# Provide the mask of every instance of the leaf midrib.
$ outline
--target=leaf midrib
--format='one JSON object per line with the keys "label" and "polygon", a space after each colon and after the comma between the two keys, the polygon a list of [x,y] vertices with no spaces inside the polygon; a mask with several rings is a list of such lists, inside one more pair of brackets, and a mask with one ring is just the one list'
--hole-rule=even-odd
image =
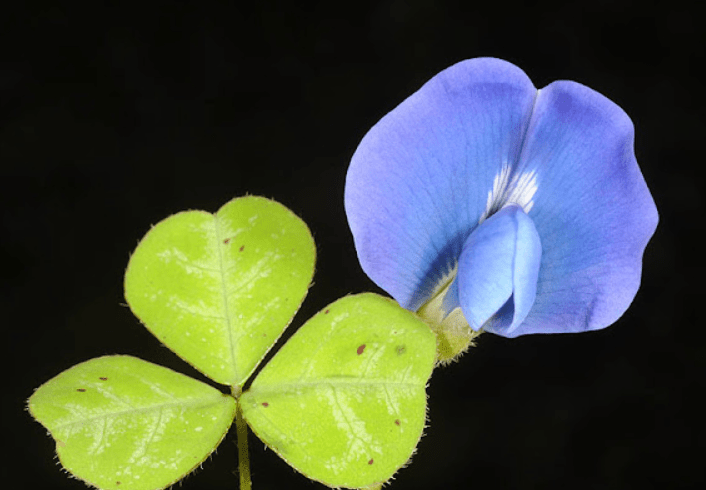
{"label": "leaf midrib", "polygon": [[425,389],[426,383],[397,382],[382,380],[361,380],[354,377],[348,378],[338,378],[334,381],[327,380],[284,383],[269,384],[264,386],[258,386],[254,384],[247,392],[253,394],[258,393],[275,393],[287,391],[294,391],[301,387],[310,388],[336,388],[354,385],[359,386],[363,386],[367,385],[400,388],[418,388]]}
{"label": "leaf midrib", "polygon": [[222,239],[218,222],[219,218],[217,213],[214,217],[214,228],[216,240],[215,246],[218,254],[220,278],[222,298],[224,318],[229,342],[231,358],[233,369],[234,378],[238,380],[235,349],[235,343],[233,336],[228,298],[228,293],[226,283],[226,279],[227,275],[225,270],[222,247]]}
{"label": "leaf midrib", "polygon": [[[223,403],[227,397],[222,397],[219,394],[219,399],[211,401],[197,400],[178,402],[163,403],[146,407],[126,409],[88,418],[82,418],[76,421],[57,425],[52,430],[59,430],[78,425],[90,425],[91,423],[111,417],[118,417],[126,415],[136,414],[158,410],[162,410],[175,407],[182,408],[205,408]],[[63,404],[57,406],[64,408]]]}

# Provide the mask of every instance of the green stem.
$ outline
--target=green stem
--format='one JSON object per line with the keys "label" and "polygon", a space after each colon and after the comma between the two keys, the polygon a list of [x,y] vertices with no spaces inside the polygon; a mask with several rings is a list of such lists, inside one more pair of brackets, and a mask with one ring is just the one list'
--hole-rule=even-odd
{"label": "green stem", "polygon": [[235,423],[236,421],[236,429],[238,449],[238,455],[240,482],[240,490],[251,490],[252,486],[249,462],[248,437],[248,427],[243,416],[239,400],[238,400]]}

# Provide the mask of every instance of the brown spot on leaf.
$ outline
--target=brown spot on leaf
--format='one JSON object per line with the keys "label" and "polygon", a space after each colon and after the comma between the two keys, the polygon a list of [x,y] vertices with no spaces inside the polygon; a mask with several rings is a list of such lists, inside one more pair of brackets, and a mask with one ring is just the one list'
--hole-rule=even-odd
{"label": "brown spot on leaf", "polygon": [[244,249],[244,245],[242,245],[239,249],[239,250],[241,253]]}
{"label": "brown spot on leaf", "polygon": [[327,314],[331,311],[328,309],[326,309],[324,313],[325,314]]}
{"label": "brown spot on leaf", "polygon": [[405,353],[406,351],[406,346],[402,345],[400,345],[396,347],[396,349],[397,355],[401,355]]}
{"label": "brown spot on leaf", "polygon": [[65,443],[62,441],[57,439],[56,442],[57,446],[61,447],[65,447]]}
{"label": "brown spot on leaf", "polygon": [[269,405],[269,403],[267,402],[263,402],[262,405],[264,407],[268,407]]}
{"label": "brown spot on leaf", "polygon": [[396,419],[395,422],[395,424],[399,426],[401,423],[399,419]]}
{"label": "brown spot on leaf", "polygon": [[106,377],[100,377],[99,379],[103,381],[107,381],[109,379]]}
{"label": "brown spot on leaf", "polygon": [[87,390],[83,388],[78,388],[77,391],[80,392],[84,392]]}
{"label": "brown spot on leaf", "polygon": [[364,343],[357,348],[357,354],[360,355],[364,352],[366,346]]}
{"label": "brown spot on leaf", "polygon": [[374,462],[373,458],[372,460],[371,458],[368,462],[369,465],[372,465]]}
{"label": "brown spot on leaf", "polygon": [[227,238],[223,240],[224,245],[225,244],[228,244],[229,243],[231,239],[229,238]]}

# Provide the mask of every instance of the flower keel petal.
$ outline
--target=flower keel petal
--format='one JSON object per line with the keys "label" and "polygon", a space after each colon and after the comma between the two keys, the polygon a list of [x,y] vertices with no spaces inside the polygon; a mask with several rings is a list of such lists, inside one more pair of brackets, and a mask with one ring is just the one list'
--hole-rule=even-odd
{"label": "flower keel petal", "polygon": [[540,238],[531,219],[518,205],[508,205],[482,223],[466,240],[460,258],[457,280],[460,304],[467,322],[475,330],[483,329],[504,336],[512,336],[512,332],[523,322],[534,304],[542,250]]}

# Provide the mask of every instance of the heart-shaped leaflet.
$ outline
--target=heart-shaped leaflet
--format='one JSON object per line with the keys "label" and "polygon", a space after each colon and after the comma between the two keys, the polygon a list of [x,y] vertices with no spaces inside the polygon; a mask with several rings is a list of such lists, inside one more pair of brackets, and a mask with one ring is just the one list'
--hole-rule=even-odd
{"label": "heart-shaped leaflet", "polygon": [[33,417],[48,429],[55,440],[57,453],[64,468],[78,478],[95,487],[106,490],[152,490],[168,487],[188,474],[207,458],[224,437],[235,416],[236,404],[234,399],[203,383],[163,367],[129,356],[105,356],[81,363],[61,373],[38,388],[28,401],[28,408]]}
{"label": "heart-shaped leaflet", "polygon": [[392,300],[370,293],[345,297],[329,305],[300,328],[262,370],[240,399],[243,415],[255,433],[282,458],[306,476],[332,487],[360,488],[387,481],[408,461],[420,440],[426,417],[426,386],[435,362],[436,338],[427,324]]}
{"label": "heart-shaped leaflet", "polygon": [[315,246],[307,225],[282,204],[260,197],[248,196],[235,199],[221,207],[215,215],[202,211],[182,212],[165,219],[152,228],[141,241],[131,258],[125,276],[125,295],[132,311],[159,340],[205,375],[220,383],[240,388],[282,333],[302,303],[312,279],[315,260]]}

